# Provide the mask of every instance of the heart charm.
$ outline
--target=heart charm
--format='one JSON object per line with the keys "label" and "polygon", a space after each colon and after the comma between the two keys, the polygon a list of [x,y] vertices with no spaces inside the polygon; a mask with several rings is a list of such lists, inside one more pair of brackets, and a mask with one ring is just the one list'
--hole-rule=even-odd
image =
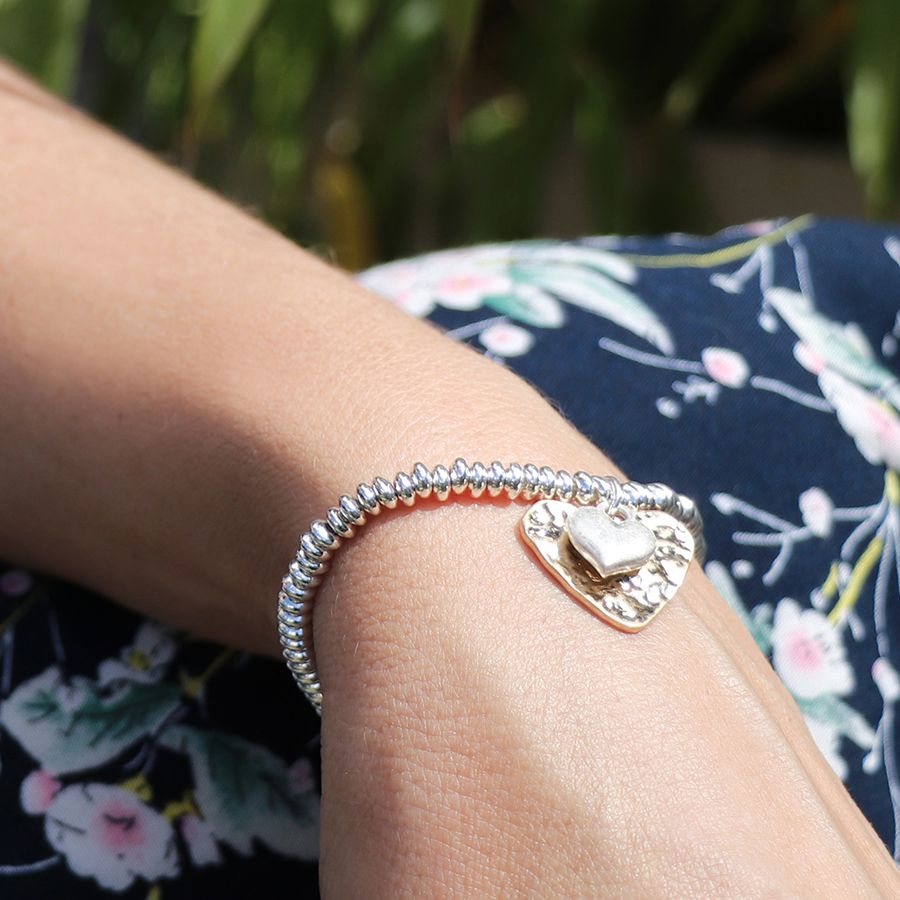
{"label": "heart charm", "polygon": [[682,583],[694,554],[694,538],[685,524],[669,514],[645,509],[630,509],[628,520],[618,523],[599,507],[581,506],[557,500],[542,500],[531,505],[520,522],[520,533],[542,563],[572,595],[598,616],[619,629],[634,632],[646,626],[675,594]]}
{"label": "heart charm", "polygon": [[571,544],[595,569],[604,578],[636,571],[650,559],[655,549],[655,536],[648,528],[631,518],[621,521],[614,520],[604,509],[593,506],[577,506],[567,514],[566,531]]}

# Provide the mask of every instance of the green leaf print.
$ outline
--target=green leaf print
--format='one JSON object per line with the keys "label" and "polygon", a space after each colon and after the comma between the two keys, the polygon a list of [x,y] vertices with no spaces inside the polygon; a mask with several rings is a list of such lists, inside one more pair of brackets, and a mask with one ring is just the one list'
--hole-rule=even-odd
{"label": "green leaf print", "polygon": [[484,305],[517,321],[537,327],[561,328],[565,320],[564,307],[553,297],[536,290],[532,290],[525,284],[507,294],[485,296],[482,301]]}
{"label": "green leaf print", "polygon": [[319,802],[312,785],[298,787],[291,775],[291,770],[282,760],[265,748],[230,734],[200,729],[186,725],[174,725],[160,737],[160,744],[189,757],[194,781],[194,794],[202,815],[216,838],[244,855],[252,854],[254,837],[274,851],[295,858],[310,860],[318,858]]}
{"label": "green leaf print", "polygon": [[181,696],[180,685],[168,683],[148,684],[132,683],[114,693],[106,694],[100,692],[95,682],[85,678],[64,679],[59,667],[52,667],[36,677],[21,684],[0,706],[0,723],[45,770],[56,775],[83,771],[103,765],[156,729],[178,706]]}
{"label": "green leaf print", "polygon": [[635,294],[595,268],[518,262],[510,271],[511,277],[517,282],[533,284],[566,302],[603,317],[651,343],[663,353],[670,354],[674,352],[674,341],[669,331],[654,311]]}
{"label": "green leaf print", "polygon": [[845,702],[836,696],[831,694],[809,699],[795,696],[796,702],[804,716],[823,723],[853,741],[859,746],[867,749],[871,747],[875,738],[875,733],[864,717]]}

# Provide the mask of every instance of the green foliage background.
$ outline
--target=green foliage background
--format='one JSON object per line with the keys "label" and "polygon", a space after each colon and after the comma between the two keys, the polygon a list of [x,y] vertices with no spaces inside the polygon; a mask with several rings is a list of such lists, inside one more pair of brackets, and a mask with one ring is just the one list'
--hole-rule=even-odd
{"label": "green foliage background", "polygon": [[689,164],[685,138],[696,127],[845,140],[873,216],[887,217],[897,208],[900,141],[900,2],[891,0],[492,0],[0,0],[0,52],[98,117],[243,203],[298,240],[318,246],[351,268],[421,249],[484,239],[534,236],[549,186],[561,163],[577,167],[568,181],[586,202],[595,231],[704,230],[710,213]]}

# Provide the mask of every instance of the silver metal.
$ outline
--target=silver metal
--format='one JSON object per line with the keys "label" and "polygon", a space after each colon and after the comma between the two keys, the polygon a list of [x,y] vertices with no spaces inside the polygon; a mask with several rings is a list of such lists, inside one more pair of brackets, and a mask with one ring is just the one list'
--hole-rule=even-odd
{"label": "silver metal", "polygon": [[[506,498],[547,501],[556,499],[583,506],[599,506],[610,517],[664,513],[678,520],[693,536],[695,557],[702,562],[705,550],[702,518],[694,502],[661,483],[620,482],[609,476],[595,476],[580,470],[571,476],[567,471],[527,464],[492,462],[490,466],[457,458],[449,468],[439,464],[431,468],[417,461],[408,474],[400,471],[393,480],[380,476],[358,486],[355,495],[342,495],[321,519],[314,520],[300,536],[298,550],[278,591],[278,631],[288,669],[314,708],[321,714],[322,690],[316,667],[312,628],[312,614],[316,589],[329,568],[332,555],[372,517],[401,503],[413,507],[417,499],[435,496],[439,502],[460,494],[497,497],[505,493]],[[632,557],[616,564],[635,566],[641,555],[635,552]],[[600,551],[588,546],[586,538],[582,548],[595,555]],[[619,557],[625,557],[631,545],[619,549]]]}
{"label": "silver metal", "polygon": [[396,475],[394,482],[394,487],[396,495],[404,505],[412,506],[414,502],[415,493],[415,488],[410,476],[403,472],[401,472]]}
{"label": "silver metal", "polygon": [[496,497],[504,490],[506,470],[501,461],[494,461],[491,465],[488,474],[487,481],[487,485],[489,496]]}
{"label": "silver metal", "polygon": [[439,501],[445,501],[449,495],[451,487],[451,478],[449,470],[441,464],[434,467],[432,474],[432,479],[434,494]]}
{"label": "silver metal", "polygon": [[433,488],[433,481],[432,474],[429,468],[420,462],[415,464],[412,471],[412,478],[416,493],[420,498],[426,498],[431,495]]}

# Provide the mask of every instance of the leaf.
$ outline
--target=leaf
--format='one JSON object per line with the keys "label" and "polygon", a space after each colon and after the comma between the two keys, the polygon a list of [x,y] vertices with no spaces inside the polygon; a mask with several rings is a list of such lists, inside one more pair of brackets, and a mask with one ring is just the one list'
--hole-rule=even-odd
{"label": "leaf", "polygon": [[850,85],[847,100],[849,149],[854,170],[864,180],[870,212],[881,217],[889,216],[897,198],[900,139],[900,53],[897,48],[897,35],[900,31],[900,5],[894,0],[859,0],[850,70]]}
{"label": "leaf", "polygon": [[561,327],[565,320],[564,308],[554,297],[528,285],[520,285],[509,293],[500,295],[488,295],[483,298],[483,304],[520,322],[537,327],[556,328]]}
{"label": "leaf", "polygon": [[347,45],[353,45],[359,38],[363,30],[370,20],[375,10],[370,0],[330,0],[327,7],[335,28],[343,43]]}
{"label": "leaf", "polygon": [[443,0],[443,15],[453,61],[454,68],[458,69],[462,67],[467,57],[481,10],[481,0]]}
{"label": "leaf", "polygon": [[542,263],[531,265],[518,260],[511,270],[513,276],[539,284],[544,290],[552,293],[560,299],[593,313],[602,316],[648,341],[664,353],[671,354],[674,350],[674,342],[669,331],[652,309],[633,293],[599,271],[583,267],[565,266]]}
{"label": "leaf", "polygon": [[803,714],[832,728],[840,734],[849,738],[862,748],[869,749],[874,745],[875,733],[865,718],[848,704],[835,695],[825,695],[811,699],[795,697],[796,702]]}
{"label": "leaf", "polygon": [[277,853],[299,859],[312,860],[318,858],[319,800],[313,789],[300,790],[293,784],[289,767],[278,757],[265,748],[230,734],[175,724],[158,739],[161,745],[189,757],[194,781],[194,794],[203,816],[216,838],[245,856],[252,854],[254,837]]}
{"label": "leaf", "polygon": [[108,762],[156,729],[178,706],[181,696],[180,686],[170,683],[148,684],[131,683],[121,691],[109,695],[101,694],[95,682],[85,678],[64,679],[59,667],[53,666],[34,678],[19,685],[0,707],[0,723],[44,769],[53,774],[64,774],[92,769]]}
{"label": "leaf", "polygon": [[190,85],[192,116],[195,128],[199,127],[212,99],[233,70],[267,9],[270,0],[209,0],[198,20],[190,61]]}
{"label": "leaf", "polygon": [[81,57],[83,27],[88,7],[86,0],[0,0],[0,55],[6,55],[41,81],[52,90],[65,95],[70,93],[77,65]]}

